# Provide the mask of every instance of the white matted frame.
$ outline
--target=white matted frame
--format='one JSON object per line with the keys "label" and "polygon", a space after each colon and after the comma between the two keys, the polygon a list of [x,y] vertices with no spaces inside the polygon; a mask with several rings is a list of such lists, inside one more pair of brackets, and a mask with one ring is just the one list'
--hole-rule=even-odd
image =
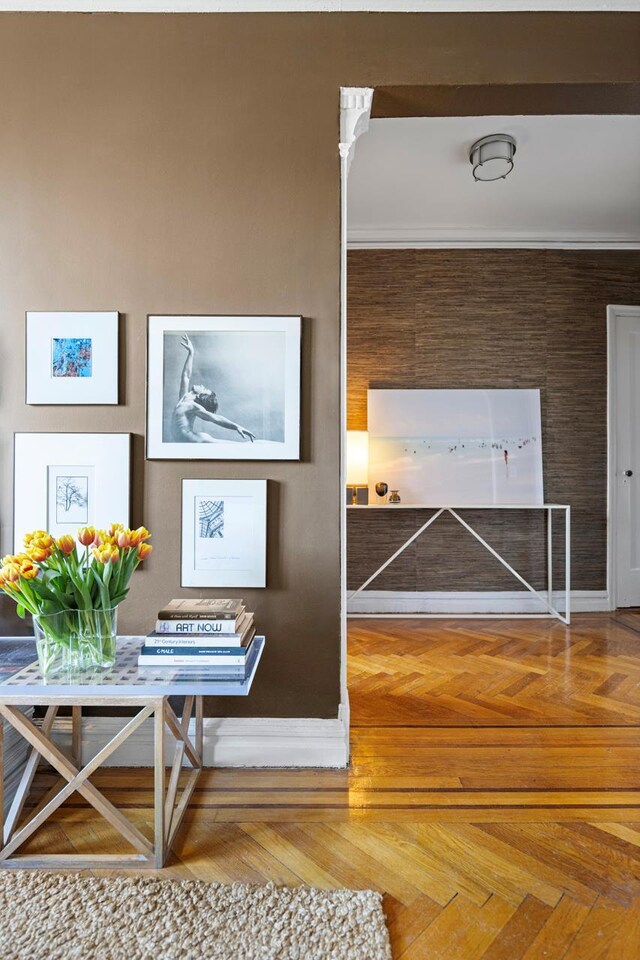
{"label": "white matted frame", "polygon": [[26,317],[26,404],[118,404],[118,343],[119,315],[117,311],[27,311]]}
{"label": "white matted frame", "polygon": [[266,587],[266,534],[267,480],[194,480],[188,479],[182,481],[182,545],[181,586],[186,587]]}
{"label": "white matted frame", "polygon": [[[74,534],[78,526],[91,525],[101,528],[109,526],[112,521],[129,525],[130,497],[131,433],[15,433],[14,438],[14,550],[22,549],[24,535],[34,529],[44,529],[57,536],[67,533]],[[55,512],[56,490],[61,479],[70,478],[78,485],[77,478],[86,478],[86,487],[81,487],[81,493],[87,496],[86,512],[79,516],[77,501],[73,506],[67,522]]]}
{"label": "white matted frame", "polygon": [[[300,456],[300,386],[301,316],[219,316],[149,315],[148,321],[147,390],[147,455],[148,459],[253,460],[298,460]],[[188,393],[197,393],[196,384],[215,394],[216,410],[205,411],[205,420],[188,412],[180,424],[176,419],[178,401],[185,393],[181,375],[186,357],[185,336],[194,348],[193,370],[186,379]],[[226,421],[226,426],[217,425],[215,419]]]}

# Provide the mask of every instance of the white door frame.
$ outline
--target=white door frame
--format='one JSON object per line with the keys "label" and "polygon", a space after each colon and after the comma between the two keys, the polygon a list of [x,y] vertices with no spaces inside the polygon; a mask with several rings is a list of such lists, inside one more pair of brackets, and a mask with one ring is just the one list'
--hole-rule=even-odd
{"label": "white door frame", "polygon": [[607,310],[607,431],[608,435],[607,478],[608,494],[607,517],[607,590],[609,597],[609,609],[616,610],[618,603],[618,580],[616,538],[617,482],[616,483],[617,460],[616,422],[618,413],[616,392],[617,320],[628,316],[640,317],[640,306],[618,305],[608,305]]}
{"label": "white door frame", "polygon": [[347,184],[349,168],[354,154],[356,139],[368,129],[374,88],[342,87],[340,91],[340,137],[339,142],[341,206],[340,235],[340,473],[339,481],[340,517],[340,717],[345,727],[348,757],[349,731],[349,707],[347,683],[347,561],[346,533],[347,529],[346,488],[347,408]]}

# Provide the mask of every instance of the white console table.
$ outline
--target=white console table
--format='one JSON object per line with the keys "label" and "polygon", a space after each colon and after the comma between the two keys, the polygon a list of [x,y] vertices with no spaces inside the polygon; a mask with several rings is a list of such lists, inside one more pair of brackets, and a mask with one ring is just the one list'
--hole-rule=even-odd
{"label": "white console table", "polygon": [[[348,505],[347,510],[364,511],[400,511],[405,510],[434,511],[425,523],[414,533],[363,583],[355,590],[348,593],[348,600],[365,590],[399,555],[425,532],[441,515],[448,513],[458,522],[529,591],[538,598],[544,609],[543,613],[484,613],[462,614],[467,617],[512,618],[555,618],[566,624],[570,624],[570,562],[571,554],[570,533],[571,515],[570,506],[565,504],[488,504],[442,505],[423,503],[408,503],[402,502],[361,505]],[[514,511],[545,511],[547,520],[547,591],[538,591],[512,566],[461,516],[459,511],[467,510]],[[553,605],[553,518],[555,510],[564,512],[565,550],[565,567],[564,590],[565,607],[564,614]],[[442,613],[402,613],[386,614],[361,614],[368,617],[391,617],[434,618],[454,615]]]}

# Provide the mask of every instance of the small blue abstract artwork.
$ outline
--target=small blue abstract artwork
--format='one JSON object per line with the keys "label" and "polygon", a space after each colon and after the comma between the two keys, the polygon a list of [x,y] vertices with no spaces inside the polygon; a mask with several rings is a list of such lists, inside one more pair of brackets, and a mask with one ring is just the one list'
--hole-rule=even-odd
{"label": "small blue abstract artwork", "polygon": [[88,338],[52,338],[52,377],[76,378],[80,377],[87,378],[92,376],[92,340]]}

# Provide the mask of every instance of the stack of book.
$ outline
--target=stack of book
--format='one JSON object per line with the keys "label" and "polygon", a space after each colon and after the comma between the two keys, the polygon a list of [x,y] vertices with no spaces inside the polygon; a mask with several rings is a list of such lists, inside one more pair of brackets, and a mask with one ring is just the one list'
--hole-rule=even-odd
{"label": "stack of book", "polygon": [[141,649],[138,662],[140,667],[167,668],[174,670],[196,669],[210,677],[233,680],[246,678],[251,670],[255,633],[252,613],[246,611],[242,600],[222,599],[174,599],[159,611],[154,631],[148,634]]}

